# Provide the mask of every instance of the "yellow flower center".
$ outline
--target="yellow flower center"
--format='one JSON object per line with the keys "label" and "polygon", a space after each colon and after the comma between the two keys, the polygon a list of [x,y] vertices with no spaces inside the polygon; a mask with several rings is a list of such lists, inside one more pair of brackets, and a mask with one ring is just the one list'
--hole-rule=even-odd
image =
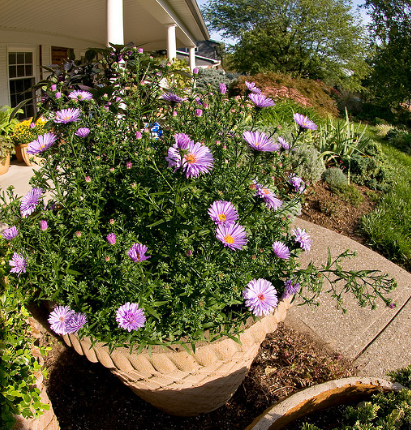
{"label": "yellow flower center", "polygon": [[71,116],[67,116],[63,119],[68,122],[69,122],[71,118],[69,117]]}
{"label": "yellow flower center", "polygon": [[187,154],[185,158],[187,163],[192,164],[197,162],[197,157],[193,154]]}
{"label": "yellow flower center", "polygon": [[235,242],[234,238],[230,235],[226,235],[224,238],[224,241],[228,244],[233,244]]}
{"label": "yellow flower center", "polygon": [[270,194],[270,190],[269,189],[263,188],[262,190],[264,194],[269,195]]}
{"label": "yellow flower center", "polygon": [[257,297],[258,297],[258,300],[263,301],[265,301],[265,295],[263,293],[259,293]]}
{"label": "yellow flower center", "polygon": [[227,218],[225,214],[223,213],[222,213],[218,215],[219,220],[223,222],[225,222]]}

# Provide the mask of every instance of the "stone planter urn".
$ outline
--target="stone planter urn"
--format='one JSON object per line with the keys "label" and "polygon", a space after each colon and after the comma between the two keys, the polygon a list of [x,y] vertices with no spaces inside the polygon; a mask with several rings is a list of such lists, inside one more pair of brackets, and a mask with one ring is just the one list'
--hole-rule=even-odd
{"label": "stone planter urn", "polygon": [[117,348],[110,354],[108,347],[98,343],[92,346],[89,338],[80,339],[75,335],[64,335],[64,340],[68,346],[72,346],[79,354],[84,355],[92,362],[100,362],[125,383],[136,394],[157,408],[171,415],[184,416],[195,416],[201,413],[208,413],[224,405],[231,397],[243,381],[267,333],[275,331],[278,323],[284,320],[291,301],[291,297],[284,301],[281,301],[273,313],[255,322],[240,335],[241,345],[229,338],[223,338],[212,343],[202,342],[197,345],[194,353],[189,354],[182,346],[176,346],[172,350],[159,347],[153,348],[150,355],[147,350],[137,354],[126,348]]}
{"label": "stone planter urn", "polygon": [[245,430],[280,430],[295,421],[319,410],[343,404],[358,402],[367,399],[373,394],[381,392],[397,391],[405,387],[397,383],[393,383],[381,378],[365,377],[353,377],[334,380],[307,388],[270,407],[262,414],[253,421]]}
{"label": "stone planter urn", "polygon": [[42,159],[39,157],[33,155],[27,154],[27,150],[28,144],[22,144],[20,145],[16,145],[15,148],[17,160],[20,162],[24,162],[27,166],[39,165],[40,164]]}

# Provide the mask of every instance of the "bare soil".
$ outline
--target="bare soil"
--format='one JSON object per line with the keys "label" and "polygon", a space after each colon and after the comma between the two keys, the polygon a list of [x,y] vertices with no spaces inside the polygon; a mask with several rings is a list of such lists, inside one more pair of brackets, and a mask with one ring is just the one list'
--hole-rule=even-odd
{"label": "bare soil", "polygon": [[[192,430],[221,429],[227,430],[244,429],[268,407],[301,389],[330,380],[355,375],[356,371],[351,362],[329,350],[306,334],[298,332],[282,324],[275,332],[268,335],[263,343],[248,375],[233,397],[226,405],[211,413],[189,418],[174,417],[159,411],[136,396],[103,366],[98,363],[90,363],[85,357],[80,356],[49,331],[44,331],[40,343],[52,346],[46,360],[48,375],[46,382],[47,390],[62,430],[138,430],[159,429]],[[356,207],[342,200],[330,191],[326,184],[320,182],[307,191],[303,209],[302,218],[338,232],[366,244],[365,239],[358,233],[359,221],[362,215],[370,212],[374,206],[364,187],[358,187],[364,198],[364,202]],[[38,308],[33,310],[39,320],[46,320],[46,313]]]}

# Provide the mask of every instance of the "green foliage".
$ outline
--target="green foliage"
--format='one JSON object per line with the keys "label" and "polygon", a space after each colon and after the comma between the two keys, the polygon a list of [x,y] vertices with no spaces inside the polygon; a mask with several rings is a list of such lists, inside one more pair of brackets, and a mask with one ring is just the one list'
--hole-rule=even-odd
{"label": "green foliage", "polygon": [[212,0],[202,10],[211,30],[222,31],[224,35],[239,40],[234,47],[230,63],[240,72],[250,74],[271,71],[291,74],[297,76],[315,79],[321,79],[341,87],[360,88],[360,80],[367,72],[364,54],[367,50],[364,31],[357,17],[353,16],[351,5],[345,1],[323,0],[309,0],[287,1],[273,0],[268,1],[232,0],[228,1]]}
{"label": "green foliage", "polygon": [[411,227],[411,197],[410,193],[411,185],[411,157],[395,148],[383,145],[383,150],[388,159],[388,163],[393,169],[392,175],[395,179],[388,190],[381,198],[375,210],[362,219],[362,229],[367,236],[370,244],[391,260],[407,268],[411,268],[411,242],[409,234]]}
{"label": "green foliage", "polygon": [[294,151],[290,152],[289,160],[296,174],[311,183],[315,183],[320,180],[325,170],[321,155],[316,149],[315,147],[306,144],[302,142],[294,148]]}
{"label": "green foliage", "polygon": [[337,167],[331,167],[326,170],[323,175],[323,179],[329,184],[331,188],[338,189],[343,187],[347,185],[348,183],[348,179],[346,175],[342,172],[342,170]]}
{"label": "green foliage", "polygon": [[0,109],[0,160],[2,160],[6,157],[7,153],[14,154],[14,144],[10,137],[15,127],[19,122],[16,118],[11,119],[12,115],[13,109],[8,106],[2,106]]}
{"label": "green foliage", "polygon": [[24,306],[18,290],[4,283],[5,275],[9,273],[6,260],[12,256],[8,250],[6,255],[1,257],[0,275],[1,279],[0,294],[0,406],[1,413],[0,417],[1,429],[12,429],[15,422],[13,415],[22,415],[27,418],[37,417],[50,407],[41,402],[39,389],[35,386],[36,380],[35,373],[43,372],[45,377],[45,370],[42,371],[37,359],[33,356],[34,340],[30,335],[27,320],[29,316],[28,312]]}
{"label": "green foliage", "polygon": [[388,373],[388,374],[393,382],[396,382],[410,389],[411,389],[411,365],[408,366]]}
{"label": "green foliage", "polygon": [[[43,166],[32,176],[31,185],[44,191],[30,214],[21,214],[22,199],[8,189],[0,208],[2,220],[20,231],[9,245],[26,260],[26,267],[15,280],[17,286],[25,295],[41,300],[49,300],[87,315],[88,323],[78,332],[113,347],[123,345],[141,348],[155,344],[165,345],[203,340],[205,330],[209,331],[210,341],[226,335],[236,338],[252,311],[246,306],[242,292],[250,280],[264,278],[273,284],[280,297],[284,290],[284,280],[295,278],[314,300],[322,290],[319,274],[337,273],[345,286],[361,303],[373,306],[376,296],[383,296],[395,286],[394,281],[372,271],[343,272],[338,259],[319,271],[311,265],[308,271],[298,268],[297,259],[302,250],[290,228],[291,220],[299,208],[302,193],[291,186],[289,177],[294,173],[288,161],[288,150],[262,151],[254,149],[243,140],[243,132],[257,130],[262,126],[260,112],[247,97],[229,98],[219,92],[200,91],[193,82],[190,89],[180,93],[181,101],[167,101],[159,82],[172,72],[167,64],[159,64],[134,47],[99,50],[102,58],[87,77],[59,70],[42,83],[43,103],[38,106],[47,122],[45,128],[56,135],[59,142],[41,151]],[[230,201],[238,212],[238,223],[245,228],[248,243],[234,251],[217,239],[215,223],[208,214],[211,205],[218,200]],[[126,303],[137,303],[147,317],[144,327],[130,332],[118,326],[116,311]],[[255,181],[274,193],[283,203],[277,210],[271,209],[256,191]],[[78,100],[68,97],[74,82],[90,82],[91,99]],[[79,119],[71,122],[55,122],[56,114],[64,109],[78,109]],[[148,260],[133,261],[128,252],[137,243],[147,246]],[[282,241],[290,249],[290,259],[275,258],[271,244],[276,241]],[[207,148],[214,158],[205,171],[200,169],[198,158]],[[291,148],[308,132],[298,127],[292,136]],[[87,137],[77,136],[77,129],[86,127],[91,131]],[[107,234],[116,234],[115,244],[108,243]],[[47,221],[47,229],[40,229],[40,221]],[[339,304],[343,298],[331,288]],[[191,143],[181,143],[182,133]]]}
{"label": "green foliage", "polygon": [[392,128],[387,132],[386,137],[389,143],[400,150],[408,154],[411,154],[411,135],[408,131],[395,128]]}

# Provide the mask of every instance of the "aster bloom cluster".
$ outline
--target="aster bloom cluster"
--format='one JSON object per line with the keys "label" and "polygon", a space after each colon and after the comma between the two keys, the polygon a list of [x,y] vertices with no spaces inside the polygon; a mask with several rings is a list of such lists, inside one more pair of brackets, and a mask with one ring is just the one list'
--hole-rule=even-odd
{"label": "aster bloom cluster", "polygon": [[[72,333],[106,343],[111,347],[129,344],[138,348],[196,341],[203,338],[202,330],[207,328],[211,341],[226,335],[238,336],[249,316],[260,318],[274,311],[280,297],[289,297],[306,288],[305,279],[310,279],[309,289],[319,278],[298,268],[295,258],[311,248],[311,239],[305,230],[296,228],[291,232],[291,224],[299,210],[306,182],[293,172],[287,152],[296,147],[301,131],[291,138],[275,132],[267,135],[259,112],[275,104],[252,82],[246,82],[248,93],[232,98],[225,84],[204,91],[195,84],[196,75],[182,89],[177,86],[165,92],[161,86],[162,79],[171,69],[138,47],[110,48],[97,60],[106,73],[88,77],[95,87],[87,91],[77,68],[50,75],[44,83],[43,101],[38,107],[48,129],[29,144],[31,154],[40,154],[44,161],[32,179],[32,189],[22,198],[11,193],[0,205],[1,220],[9,226],[1,235],[10,252],[9,264],[15,285],[29,297],[53,300],[57,306],[48,320],[58,334]],[[295,120],[307,127],[313,127],[307,119],[296,116]],[[73,76],[79,79],[79,86],[73,85]]]}

